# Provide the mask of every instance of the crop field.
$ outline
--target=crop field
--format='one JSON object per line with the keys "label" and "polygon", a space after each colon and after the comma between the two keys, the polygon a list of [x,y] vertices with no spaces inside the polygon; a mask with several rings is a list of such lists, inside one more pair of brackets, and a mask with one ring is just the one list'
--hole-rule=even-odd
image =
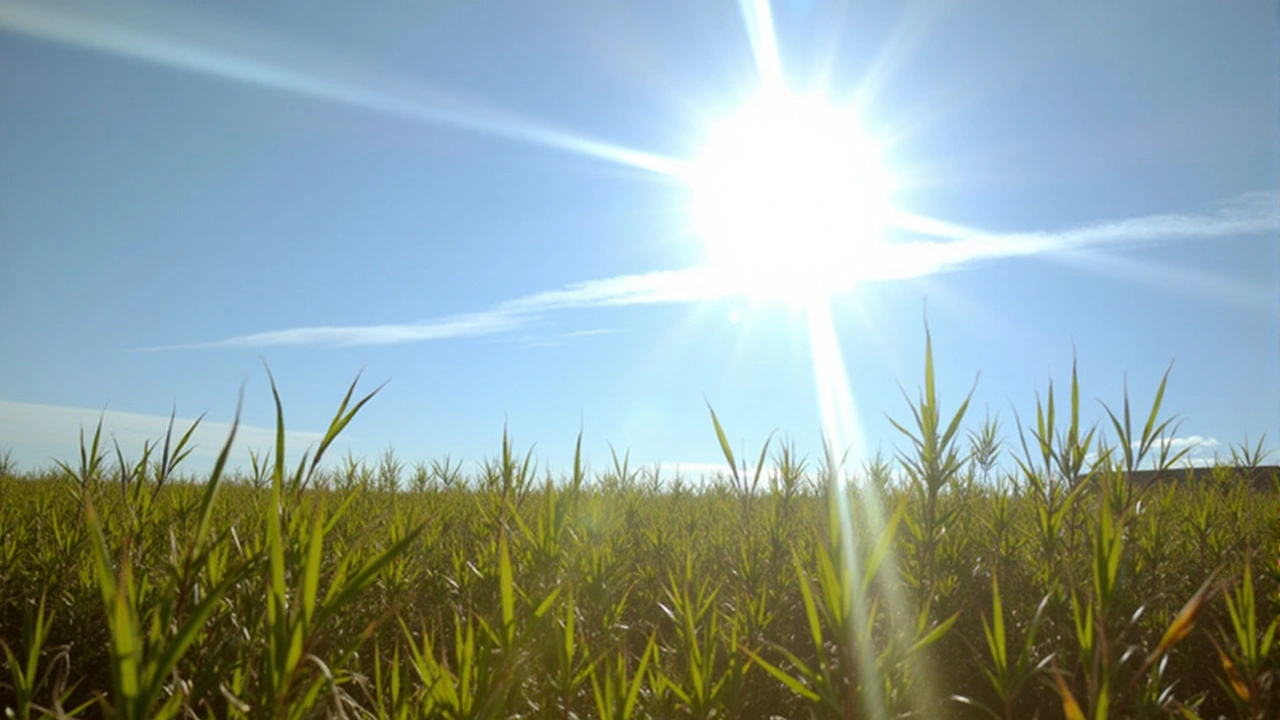
{"label": "crop field", "polygon": [[[964,430],[965,402],[952,415],[941,412],[927,350],[924,386],[901,425],[903,454],[847,470],[832,458],[802,458],[790,444],[770,444],[748,458],[735,456],[713,411],[706,429],[735,471],[698,482],[662,477],[616,456],[611,467],[588,472],[577,459],[567,477],[549,478],[508,441],[474,473],[449,460],[408,468],[389,455],[374,463],[320,464],[327,448],[370,397],[348,391],[324,440],[298,466],[285,466],[283,410],[277,445],[245,471],[214,470],[201,478],[181,472],[190,434],[178,427],[132,461],[87,428],[80,456],[51,472],[0,475],[0,703],[9,717],[226,718],[787,718],[980,717],[1009,718],[1280,718],[1280,662],[1273,642],[1280,617],[1280,493],[1254,487],[1225,467],[1208,482],[1174,484],[1182,458],[1165,441],[1173,426],[1161,416],[1162,380],[1153,408],[1131,413],[1126,397],[1099,427],[1081,427],[1074,372],[1068,400],[1055,405],[1052,391],[1007,433],[993,421]],[[1265,457],[1261,445],[1233,449],[1232,466],[1258,466]],[[1141,468],[1160,470],[1152,482],[1129,484],[1126,474]]]}

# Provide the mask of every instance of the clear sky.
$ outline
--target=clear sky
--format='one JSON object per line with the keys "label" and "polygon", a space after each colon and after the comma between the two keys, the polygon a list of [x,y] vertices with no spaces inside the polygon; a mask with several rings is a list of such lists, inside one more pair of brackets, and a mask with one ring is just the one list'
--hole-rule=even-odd
{"label": "clear sky", "polygon": [[[1165,408],[1185,419],[1177,434],[1203,457],[1262,433],[1280,439],[1280,253],[1277,242],[1277,22],[1274,2],[688,2],[251,2],[136,4],[0,0],[0,442],[24,467],[73,456],[78,427],[99,417],[132,458],[175,408],[182,419],[209,413],[196,463],[208,463],[245,382],[246,443],[265,448],[273,417],[263,358],[276,376],[297,450],[323,430],[348,384],[363,367],[362,388],[391,380],[348,429],[351,450],[371,457],[392,446],[405,461],[449,455],[472,463],[498,452],[503,425],[554,472],[568,465],[579,428],[594,468],[608,464],[610,443],[637,462],[700,468],[721,459],[705,403],[714,406],[735,446],[752,454],[773,430],[813,456],[833,422],[858,457],[904,446],[885,418],[910,419],[899,384],[914,398],[922,379],[926,303],[945,412],[953,411],[980,372],[971,419],[998,413],[1011,437],[1015,407],[1025,418],[1052,378],[1062,392],[1077,354],[1087,421],[1120,404],[1126,374],[1136,409],[1146,410],[1164,369],[1174,361]],[[762,97],[806,97],[828,114],[736,147],[723,134]],[[849,160],[855,131],[881,175],[825,176],[829,159]],[[704,160],[724,145],[731,169],[714,176]],[[723,191],[727,207],[709,221],[704,197]],[[816,243],[832,227],[853,233]]]}

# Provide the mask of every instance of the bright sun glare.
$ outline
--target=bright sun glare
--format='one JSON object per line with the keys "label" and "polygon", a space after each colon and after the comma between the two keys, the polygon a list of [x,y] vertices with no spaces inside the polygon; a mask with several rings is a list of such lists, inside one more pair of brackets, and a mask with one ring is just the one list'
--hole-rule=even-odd
{"label": "bright sun glare", "polygon": [[850,284],[858,276],[860,265],[873,262],[881,244],[891,180],[880,164],[876,146],[860,129],[856,114],[818,100],[778,93],[764,96],[713,129],[707,145],[694,164],[689,179],[693,195],[693,220],[710,264],[745,285],[750,296],[794,301],[821,298]]}

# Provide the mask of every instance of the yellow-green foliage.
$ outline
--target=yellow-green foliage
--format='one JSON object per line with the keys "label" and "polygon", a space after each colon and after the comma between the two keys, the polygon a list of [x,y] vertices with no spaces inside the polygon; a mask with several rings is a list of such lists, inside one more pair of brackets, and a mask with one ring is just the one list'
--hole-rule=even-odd
{"label": "yellow-green foliage", "polygon": [[1052,389],[1002,472],[998,425],[961,435],[963,404],[951,419],[940,413],[927,353],[925,387],[902,430],[909,454],[842,475],[830,457],[806,462],[787,444],[765,448],[750,466],[737,461],[713,412],[711,426],[734,472],[697,483],[665,480],[616,458],[609,471],[590,474],[577,460],[569,477],[547,478],[504,437],[500,452],[470,477],[449,460],[407,470],[389,454],[375,467],[350,459],[334,471],[319,464],[325,449],[372,394],[354,402],[349,390],[323,443],[293,471],[284,466],[282,410],[277,447],[239,476],[224,471],[225,452],[210,478],[178,478],[189,436],[170,434],[133,464],[86,438],[78,464],[24,477],[0,472],[0,704],[10,717],[478,718],[891,717],[914,711],[926,717],[1280,717],[1275,638],[1280,602],[1280,499],[1224,475],[1217,484],[1130,486],[1124,471],[1173,465],[1157,400],[1139,434],[1131,428],[1128,404],[1109,417],[1114,446],[1080,425],[1074,372],[1067,428],[1057,427]]}

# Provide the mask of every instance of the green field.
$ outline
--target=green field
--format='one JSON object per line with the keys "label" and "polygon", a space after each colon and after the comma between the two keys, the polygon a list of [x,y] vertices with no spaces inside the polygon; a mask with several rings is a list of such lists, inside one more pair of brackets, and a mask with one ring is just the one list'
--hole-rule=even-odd
{"label": "green field", "polygon": [[[666,479],[617,459],[608,470],[575,468],[568,477],[549,478],[508,442],[473,474],[448,461],[408,469],[389,455],[376,463],[320,464],[323,452],[364,402],[349,391],[326,438],[300,466],[285,467],[281,412],[279,443],[254,469],[193,478],[182,473],[183,427],[127,464],[89,428],[80,456],[55,471],[0,475],[0,633],[4,650],[0,704],[10,717],[491,718],[928,717],[1280,717],[1279,653],[1271,647],[1280,613],[1280,493],[1254,489],[1228,469],[1208,482],[1179,485],[1160,405],[1130,415],[1126,397],[1098,428],[1080,427],[1074,373],[1069,399],[1054,407],[1052,389],[1034,417],[1002,430],[992,421],[966,432],[962,415],[941,414],[928,361],[924,388],[902,422],[904,455],[845,472],[775,442],[750,458],[734,457],[713,413],[706,432],[738,472],[695,482]],[[1154,483],[1130,485],[1126,470],[1169,467]],[[1260,445],[1232,450],[1235,465],[1256,465],[1263,459]]]}

